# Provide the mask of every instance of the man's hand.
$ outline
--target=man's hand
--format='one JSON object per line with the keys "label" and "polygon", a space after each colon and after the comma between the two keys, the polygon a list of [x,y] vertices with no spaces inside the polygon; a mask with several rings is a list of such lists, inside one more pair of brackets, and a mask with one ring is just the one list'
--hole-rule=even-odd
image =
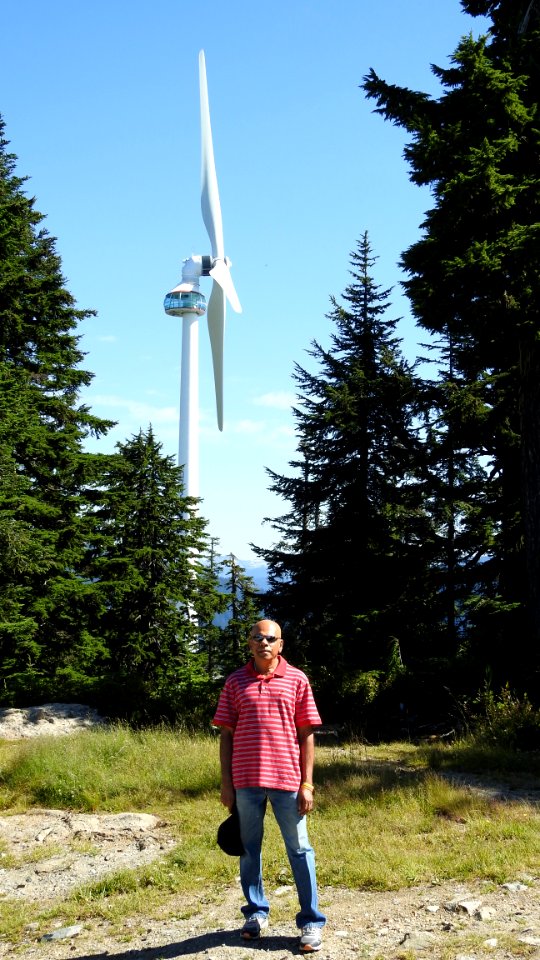
{"label": "man's hand", "polygon": [[231,813],[235,803],[235,791],[232,785],[226,785],[222,784],[220,798],[223,805],[230,811]]}
{"label": "man's hand", "polygon": [[301,815],[303,815],[309,812],[313,809],[313,791],[312,791],[305,787],[301,786],[299,789],[297,799],[298,810]]}

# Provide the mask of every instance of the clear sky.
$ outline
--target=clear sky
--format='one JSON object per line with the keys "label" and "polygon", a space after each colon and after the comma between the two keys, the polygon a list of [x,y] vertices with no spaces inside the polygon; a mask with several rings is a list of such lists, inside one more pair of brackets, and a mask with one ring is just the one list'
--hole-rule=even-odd
{"label": "clear sky", "polygon": [[[98,311],[81,329],[86,368],[96,375],[84,398],[97,414],[119,422],[97,448],[106,452],[151,424],[167,455],[177,453],[181,322],[163,314],[163,295],[179,281],[183,258],[211,252],[200,214],[200,163],[198,51],[205,49],[212,125],[226,246],[244,313],[228,311],[225,350],[225,428],[217,430],[206,320],[202,320],[200,370],[202,512],[223,553],[233,553],[244,563],[253,559],[249,543],[268,548],[276,536],[262,518],[279,516],[287,505],[269,493],[265,466],[286,473],[295,454],[293,365],[310,366],[307,351],[313,338],[328,343],[330,295],[339,296],[348,282],[349,253],[366,229],[378,259],[373,276],[384,287],[394,287],[390,316],[404,317],[399,328],[408,357],[415,357],[417,336],[400,288],[399,256],[416,239],[430,196],[409,182],[402,132],[374,114],[359,85],[371,66],[387,81],[439,95],[429,64],[446,66],[462,35],[485,32],[488,21],[466,17],[458,0],[208,0],[188,3],[181,0],[95,0],[91,3],[57,0],[3,0],[1,15],[0,108],[19,174],[31,177],[27,186],[57,243],[67,285],[80,307]],[[209,298],[211,281],[202,281],[201,290]]]}

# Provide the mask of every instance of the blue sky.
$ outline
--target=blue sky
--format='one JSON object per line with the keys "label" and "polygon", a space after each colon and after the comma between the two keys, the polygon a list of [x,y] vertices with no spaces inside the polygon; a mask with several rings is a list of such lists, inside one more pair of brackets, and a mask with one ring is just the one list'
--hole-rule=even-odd
{"label": "blue sky", "polygon": [[366,229],[378,260],[373,274],[382,287],[393,287],[391,316],[404,317],[399,328],[407,355],[415,357],[417,336],[400,289],[399,256],[416,239],[430,196],[409,182],[402,133],[377,115],[358,87],[371,66],[387,81],[439,95],[429,64],[445,66],[463,34],[485,32],[488,21],[466,17],[457,0],[272,0],[187,3],[180,0],[94,0],[90,5],[64,0],[4,0],[2,7],[3,44],[0,60],[0,108],[20,175],[30,176],[28,188],[56,241],[68,287],[80,307],[98,311],[81,329],[86,368],[96,375],[84,398],[96,413],[119,422],[97,448],[107,451],[151,424],[166,453],[177,455],[181,322],[163,314],[163,296],[180,279],[182,258],[210,251],[200,212],[200,169],[198,51],[205,49],[213,134],[227,252],[244,313],[228,312],[225,351],[225,428],[221,434],[216,425],[209,345],[204,319],[200,333],[201,511],[223,552],[251,561],[250,542],[268,548],[275,534],[262,518],[279,516],[287,506],[269,492],[265,466],[284,473],[295,454],[293,365],[310,366],[307,351],[313,338],[328,343],[330,295],[339,296],[348,282],[348,255]]}

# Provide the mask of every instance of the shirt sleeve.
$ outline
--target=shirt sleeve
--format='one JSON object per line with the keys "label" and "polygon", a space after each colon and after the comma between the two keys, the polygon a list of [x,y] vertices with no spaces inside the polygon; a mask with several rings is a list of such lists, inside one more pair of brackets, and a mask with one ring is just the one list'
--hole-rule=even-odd
{"label": "shirt sleeve", "polygon": [[235,706],[233,693],[231,683],[227,681],[221,692],[215,715],[212,722],[214,726],[227,726],[235,729],[238,718],[238,714]]}
{"label": "shirt sleeve", "polygon": [[297,727],[308,726],[320,726],[322,721],[317,709],[309,681],[305,677],[299,685],[297,696],[295,715],[295,723]]}

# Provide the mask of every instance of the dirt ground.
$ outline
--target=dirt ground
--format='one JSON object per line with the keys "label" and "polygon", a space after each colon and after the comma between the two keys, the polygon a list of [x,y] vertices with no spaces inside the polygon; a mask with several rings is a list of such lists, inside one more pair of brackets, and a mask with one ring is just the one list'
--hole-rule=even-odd
{"label": "dirt ground", "polygon": [[[540,959],[540,876],[515,878],[509,885],[443,883],[384,893],[324,887],[321,891],[321,905],[328,917],[320,958],[391,960],[399,958],[428,957],[443,960],[464,960],[489,956],[495,960],[523,957]],[[270,901],[279,905],[279,920],[272,921],[265,936],[257,943],[246,944],[239,938],[241,893],[237,882],[218,895],[212,890],[196,890],[192,896],[176,898],[174,919],[143,921],[138,918],[125,920],[122,930],[113,932],[107,923],[95,920],[67,929],[61,918],[46,928],[29,925],[20,941],[12,944],[0,939],[0,958],[104,960],[109,957],[137,960],[168,960],[185,955],[204,960],[245,960],[261,951],[281,960],[298,953],[294,917],[297,908],[294,889],[287,885],[269,892]],[[173,843],[166,826],[150,814],[70,815],[63,811],[44,810],[0,819],[0,834],[10,853],[30,859],[25,867],[0,869],[0,896],[8,901],[57,902],[78,884],[124,866],[136,866],[162,855]],[[41,939],[53,935],[62,939]]]}
{"label": "dirt ground", "polygon": [[[511,960],[521,958],[540,960],[540,863],[536,876],[518,876],[505,885],[447,882],[392,892],[369,892],[331,887],[320,889],[321,906],[328,917],[320,960],[412,960],[417,957],[438,960]],[[238,881],[220,892],[202,889],[176,899],[173,916],[160,920],[126,919],[119,931],[103,921],[93,920],[67,927],[68,920],[58,919],[46,927],[29,924],[17,944],[0,938],[0,960],[105,960],[112,957],[124,960],[168,960],[185,956],[201,960],[248,960],[261,952],[282,960],[298,953],[294,917],[297,909],[295,891],[289,885],[267,891],[275,912],[265,937],[249,945],[239,939],[241,893]],[[163,856],[175,843],[165,824],[149,814],[84,815],[58,810],[34,810],[22,815],[0,817],[0,834],[5,854],[0,856],[0,899],[10,903],[57,904],[77,886],[124,867],[131,868]],[[82,704],[47,704],[22,710],[0,710],[0,738],[19,739],[47,734],[62,735],[102,723],[101,719]],[[467,776],[469,788],[512,802],[539,802],[538,791],[512,791]]]}

